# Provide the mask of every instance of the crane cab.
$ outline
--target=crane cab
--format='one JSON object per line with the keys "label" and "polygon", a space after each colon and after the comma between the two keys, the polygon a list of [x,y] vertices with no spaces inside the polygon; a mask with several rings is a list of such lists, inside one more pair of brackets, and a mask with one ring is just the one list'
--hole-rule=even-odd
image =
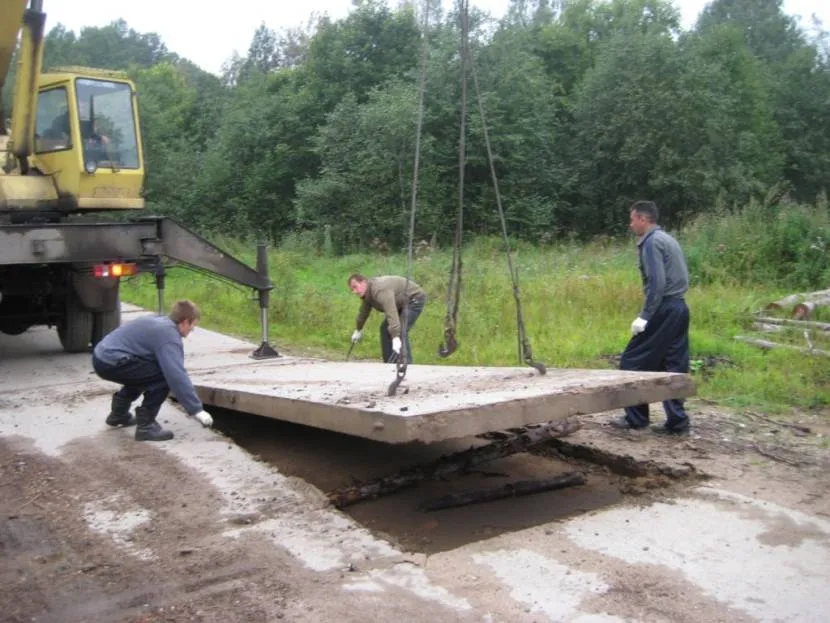
{"label": "crane cab", "polygon": [[29,161],[39,173],[52,178],[63,211],[89,212],[99,210],[135,209],[144,207],[143,192],[144,168],[135,88],[132,82],[118,72],[85,69],[78,71],[73,68],[59,69],[41,75],[35,113],[34,134],[34,149]]}

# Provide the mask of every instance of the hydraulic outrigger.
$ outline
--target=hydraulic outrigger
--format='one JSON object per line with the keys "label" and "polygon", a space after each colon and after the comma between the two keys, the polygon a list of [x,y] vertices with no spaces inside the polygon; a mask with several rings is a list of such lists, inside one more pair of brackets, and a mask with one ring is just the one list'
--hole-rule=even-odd
{"label": "hydraulic outrigger", "polygon": [[[267,247],[261,243],[257,245],[257,268],[253,269],[181,225],[172,219],[164,217],[145,217],[134,221],[120,222],[90,222],[80,221],[49,223],[0,224],[0,257],[3,265],[0,269],[7,306],[27,288],[32,292],[34,284],[25,280],[25,275],[68,273],[78,296],[87,308],[118,304],[118,282],[97,277],[90,271],[76,271],[78,267],[110,266],[115,259],[120,265],[135,264],[140,271],[155,274],[158,297],[158,313],[164,313],[165,279],[169,268],[178,264],[201,270],[228,281],[252,288],[257,292],[260,308],[261,342],[252,355],[255,359],[280,356],[268,342],[268,309],[272,284],[268,276]],[[40,323],[61,322],[44,309],[39,312],[21,310],[19,314],[7,309],[1,314],[8,327],[17,322],[22,326]],[[19,279],[11,279],[14,274],[21,275]],[[115,299],[109,304],[103,299]]]}

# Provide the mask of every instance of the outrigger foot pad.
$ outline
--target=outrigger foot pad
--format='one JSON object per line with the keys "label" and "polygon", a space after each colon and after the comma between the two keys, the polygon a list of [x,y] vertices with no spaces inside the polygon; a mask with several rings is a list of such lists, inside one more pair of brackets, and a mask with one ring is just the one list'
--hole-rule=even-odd
{"label": "outrigger foot pad", "polygon": [[251,358],[259,360],[262,359],[267,359],[279,357],[280,355],[276,350],[266,342],[262,342],[260,346],[251,354]]}

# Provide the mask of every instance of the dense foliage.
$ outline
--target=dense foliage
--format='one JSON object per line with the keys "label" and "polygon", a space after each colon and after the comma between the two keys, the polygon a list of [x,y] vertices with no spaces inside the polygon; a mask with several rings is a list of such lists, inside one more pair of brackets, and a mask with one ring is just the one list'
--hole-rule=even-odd
{"label": "dense foliage", "polygon": [[[664,223],[671,228],[755,199],[763,204],[771,189],[796,203],[814,204],[830,182],[830,60],[823,30],[800,31],[779,0],[713,0],[691,31],[680,30],[678,9],[669,0],[513,0],[508,14],[499,22],[473,9],[470,46],[477,81],[468,76],[467,148],[464,225],[468,234],[497,233],[500,228],[483,129],[486,122],[509,234],[533,242],[616,234],[626,228],[626,207],[636,198],[654,198],[664,207]],[[139,87],[148,172],[146,195],[152,210],[177,217],[198,229],[281,241],[287,234],[302,235],[337,253],[374,247],[397,249],[408,242],[413,180],[419,183],[415,238],[446,243],[452,241],[458,200],[458,155],[461,91],[458,14],[440,12],[440,2],[432,1],[428,26],[423,28],[424,3],[414,2],[393,9],[378,0],[361,0],[343,20],[321,19],[304,30],[272,31],[264,25],[254,33],[247,56],[230,58],[222,76],[211,75],[168,51],[158,35],[134,32],[123,21],[74,33],[57,24],[48,32],[45,65],[81,65],[129,69]],[[413,173],[423,34],[427,44],[423,129],[417,178]]]}

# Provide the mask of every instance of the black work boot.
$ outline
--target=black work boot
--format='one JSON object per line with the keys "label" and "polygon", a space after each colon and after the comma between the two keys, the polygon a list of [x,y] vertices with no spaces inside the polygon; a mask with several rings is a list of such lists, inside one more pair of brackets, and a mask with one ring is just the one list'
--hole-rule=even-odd
{"label": "black work boot", "polygon": [[116,392],[112,398],[111,411],[106,420],[106,424],[112,427],[128,427],[136,424],[136,419],[130,414],[129,409],[132,403],[126,399],[119,397]]}
{"label": "black work boot", "polygon": [[174,436],[173,432],[162,428],[156,421],[157,413],[152,413],[145,408],[140,406],[135,409],[136,414],[137,426],[135,436],[135,441],[164,441],[172,439]]}

